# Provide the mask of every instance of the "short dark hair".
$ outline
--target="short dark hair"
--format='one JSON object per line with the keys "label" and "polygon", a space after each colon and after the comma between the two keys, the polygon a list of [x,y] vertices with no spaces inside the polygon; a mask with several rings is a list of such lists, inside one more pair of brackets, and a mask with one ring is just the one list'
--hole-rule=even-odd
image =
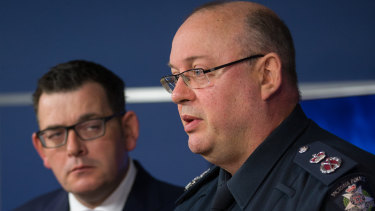
{"label": "short dark hair", "polygon": [[125,112],[125,98],[124,94],[125,84],[123,80],[111,71],[101,65],[92,62],[81,60],[74,60],[68,62],[59,64],[53,67],[38,80],[37,88],[33,94],[33,104],[36,114],[38,114],[38,105],[40,97],[44,93],[67,92],[76,90],[84,84],[88,82],[95,82],[101,85],[104,89],[110,106],[114,113]]}

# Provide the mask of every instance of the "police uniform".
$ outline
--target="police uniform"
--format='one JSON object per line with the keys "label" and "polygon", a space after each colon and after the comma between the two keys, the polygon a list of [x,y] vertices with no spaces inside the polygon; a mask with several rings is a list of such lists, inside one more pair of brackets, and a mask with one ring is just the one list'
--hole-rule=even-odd
{"label": "police uniform", "polygon": [[314,122],[306,117],[300,106],[298,104],[289,117],[277,128],[267,138],[251,155],[239,170],[231,177],[229,173],[219,167],[214,166],[188,184],[183,195],[177,201],[177,210],[210,210],[216,203],[225,201],[225,199],[214,200],[221,187],[226,187],[232,200],[224,210],[307,210],[375,210],[374,198],[375,194],[375,156],[354,146],[321,128]]}

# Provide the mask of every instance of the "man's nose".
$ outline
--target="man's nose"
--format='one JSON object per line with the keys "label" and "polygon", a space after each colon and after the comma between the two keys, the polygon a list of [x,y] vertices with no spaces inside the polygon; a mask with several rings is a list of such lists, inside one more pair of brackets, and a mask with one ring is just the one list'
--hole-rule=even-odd
{"label": "man's nose", "polygon": [[177,82],[171,96],[173,102],[177,104],[181,104],[183,102],[190,101],[194,99],[194,91],[189,87],[187,85],[184,81],[182,77],[180,77]]}
{"label": "man's nose", "polygon": [[76,131],[72,130],[70,130],[69,132],[68,130],[67,138],[66,149],[69,156],[78,156],[82,155],[87,152],[86,146],[83,140],[77,135]]}

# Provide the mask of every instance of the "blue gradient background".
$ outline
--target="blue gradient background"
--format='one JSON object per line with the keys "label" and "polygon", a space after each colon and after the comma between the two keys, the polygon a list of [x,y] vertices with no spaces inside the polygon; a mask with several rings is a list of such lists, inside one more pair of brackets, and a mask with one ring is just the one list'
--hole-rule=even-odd
{"label": "blue gradient background", "polygon": [[[37,79],[51,67],[59,63],[74,59],[85,59],[100,63],[112,70],[125,80],[128,87],[138,87],[159,86],[159,77],[170,72],[167,66],[171,41],[176,30],[192,9],[207,1],[203,0],[189,1],[130,1],[70,0],[58,1],[36,0],[32,1],[22,0],[10,1],[2,0],[0,4],[0,94],[24,92],[33,92]],[[375,1],[370,0],[356,1],[347,0],[321,1],[276,0],[272,1],[257,1],[275,10],[290,28],[295,41],[297,56],[297,69],[300,82],[323,82],[375,80],[375,67],[373,49],[375,49],[375,12]],[[59,187],[52,173],[44,168],[40,159],[31,144],[31,134],[38,129],[32,107],[28,106],[0,106],[0,166],[1,176],[0,209],[6,211],[11,209],[40,194]],[[198,155],[191,154],[187,146],[187,137],[183,130],[177,114],[176,106],[171,103],[152,103],[148,104],[130,104],[127,108],[136,111],[139,116],[141,133],[137,148],[131,153],[132,157],[138,160],[157,178],[169,181],[174,184],[184,185],[207,168],[209,164]],[[375,95],[344,98],[305,101],[301,103],[308,116],[330,131],[366,150],[374,153]]]}

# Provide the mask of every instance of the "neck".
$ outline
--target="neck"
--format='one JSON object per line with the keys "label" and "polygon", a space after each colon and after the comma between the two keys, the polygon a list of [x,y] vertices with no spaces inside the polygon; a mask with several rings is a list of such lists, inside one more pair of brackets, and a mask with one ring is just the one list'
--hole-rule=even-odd
{"label": "neck", "polygon": [[298,101],[294,102],[294,101],[287,100],[284,102],[272,103],[266,107],[265,116],[259,120],[258,127],[252,129],[245,137],[246,141],[244,145],[238,150],[237,155],[233,157],[234,159],[230,160],[226,160],[221,163],[215,164],[228,171],[233,176],[241,167],[252,154],[260,144],[262,144],[265,139],[289,116],[295,107]]}

